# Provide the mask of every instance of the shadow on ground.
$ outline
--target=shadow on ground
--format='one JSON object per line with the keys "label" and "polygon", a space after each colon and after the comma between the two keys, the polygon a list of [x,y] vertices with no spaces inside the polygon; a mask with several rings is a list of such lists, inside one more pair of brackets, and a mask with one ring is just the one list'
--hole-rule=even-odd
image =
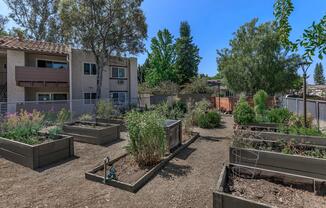
{"label": "shadow on ground", "polygon": [[80,158],[79,156],[73,156],[71,157],[66,159],[59,162],[54,163],[35,170],[36,171],[40,173],[49,169],[62,165],[69,162]]}
{"label": "shadow on ground", "polygon": [[220,142],[222,140],[229,139],[226,137],[221,137],[207,136],[202,136],[198,139],[212,142]]}
{"label": "shadow on ground", "polygon": [[177,155],[174,157],[182,160],[186,160],[192,153],[196,151],[196,149],[194,148],[187,147],[183,150]]}
{"label": "shadow on ground", "polygon": [[176,177],[186,176],[191,172],[192,168],[191,166],[187,165],[180,165],[169,162],[158,174],[159,175],[163,178],[169,180],[171,180],[175,178]]}
{"label": "shadow on ground", "polygon": [[118,138],[120,139],[117,139],[113,141],[106,144],[100,145],[100,146],[104,147],[108,147],[115,144],[125,141],[126,140],[122,138]]}

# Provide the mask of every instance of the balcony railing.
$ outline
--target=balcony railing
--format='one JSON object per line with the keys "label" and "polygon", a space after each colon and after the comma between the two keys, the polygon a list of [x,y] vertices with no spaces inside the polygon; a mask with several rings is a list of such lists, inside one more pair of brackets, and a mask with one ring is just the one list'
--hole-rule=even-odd
{"label": "balcony railing", "polygon": [[52,87],[56,86],[61,87],[68,87],[69,85],[69,70],[65,69],[44,68],[38,67],[16,66],[15,71],[16,82],[18,86],[27,87],[37,87],[48,86]]}

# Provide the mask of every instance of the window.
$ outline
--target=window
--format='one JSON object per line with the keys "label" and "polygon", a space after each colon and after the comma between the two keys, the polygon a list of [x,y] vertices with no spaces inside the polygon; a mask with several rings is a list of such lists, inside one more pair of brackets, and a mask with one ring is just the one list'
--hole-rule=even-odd
{"label": "window", "polygon": [[38,94],[38,101],[47,101],[51,100],[51,95],[48,93],[41,93],[43,94]]}
{"label": "window", "polygon": [[117,67],[112,67],[112,78],[123,78],[127,77],[125,75],[125,70],[126,70],[125,68]]}
{"label": "window", "polygon": [[95,104],[96,102],[96,93],[84,93],[84,103],[87,104]]}
{"label": "window", "polygon": [[68,69],[68,64],[65,62],[54,61],[42,60],[37,60],[37,67],[44,68],[62,69]]}
{"label": "window", "polygon": [[88,63],[84,63],[84,75],[96,75],[97,73],[96,64]]}
{"label": "window", "polygon": [[53,101],[67,100],[68,98],[68,94],[66,93],[37,93],[37,100],[40,101],[51,101],[55,100]]}
{"label": "window", "polygon": [[125,92],[111,92],[111,97],[113,101],[114,104],[124,104],[127,100],[127,93]]}

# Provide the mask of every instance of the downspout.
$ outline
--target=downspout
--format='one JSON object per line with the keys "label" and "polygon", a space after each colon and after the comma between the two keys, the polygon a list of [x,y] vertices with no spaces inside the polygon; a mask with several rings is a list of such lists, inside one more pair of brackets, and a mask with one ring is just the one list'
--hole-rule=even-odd
{"label": "downspout", "polygon": [[69,71],[69,97],[70,113],[70,120],[72,123],[73,117],[72,96],[72,50],[70,46],[69,49],[69,53],[68,57],[69,61],[69,69],[68,67]]}
{"label": "downspout", "polygon": [[129,85],[128,89],[129,97],[129,108],[131,105],[131,67],[130,58],[128,58],[128,67],[129,71],[128,69],[129,73],[128,77]]}

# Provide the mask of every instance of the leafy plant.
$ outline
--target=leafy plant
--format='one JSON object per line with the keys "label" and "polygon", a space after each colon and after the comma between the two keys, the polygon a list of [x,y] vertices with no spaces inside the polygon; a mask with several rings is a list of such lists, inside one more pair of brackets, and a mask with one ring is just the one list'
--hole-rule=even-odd
{"label": "leafy plant", "polygon": [[59,112],[57,116],[57,123],[62,126],[62,125],[70,119],[70,113],[67,109],[63,108],[59,111]]}
{"label": "leafy plant", "polygon": [[264,119],[266,111],[266,104],[268,96],[268,95],[264,90],[260,90],[254,95],[253,99],[254,103],[254,109],[256,116],[256,120],[259,121],[263,121],[266,119]]}
{"label": "leafy plant", "polygon": [[208,83],[206,78],[194,78],[189,84],[185,85],[184,89],[182,90],[182,94],[212,94],[213,92],[212,88],[209,87]]}
{"label": "leafy plant", "polygon": [[288,109],[284,108],[274,108],[267,112],[267,117],[269,122],[283,124],[287,124],[289,121],[292,115],[292,114]]}
{"label": "leafy plant", "polygon": [[163,116],[167,119],[180,119],[185,116],[184,115],[186,111],[186,105],[180,101],[178,101],[171,107],[170,108],[167,102],[163,102],[155,106],[154,110],[159,114]]}
{"label": "leafy plant", "polygon": [[137,163],[142,166],[149,166],[157,164],[161,159],[164,155],[167,146],[164,125],[164,117],[155,111],[149,111],[141,113],[134,111],[132,111],[127,114],[126,118],[127,122],[127,127],[130,137],[129,142],[127,148],[128,152],[132,155]]}
{"label": "leafy plant", "polygon": [[246,125],[254,122],[255,120],[255,114],[254,110],[250,107],[247,101],[246,102],[244,98],[241,98],[237,104],[235,108],[234,115],[234,119],[237,124]]}
{"label": "leafy plant", "polygon": [[58,138],[59,136],[62,132],[62,127],[55,126],[57,127],[51,128],[49,129],[48,134],[48,138],[53,140]]}
{"label": "leafy plant", "polygon": [[193,125],[198,125],[198,121],[200,116],[206,113],[211,107],[211,103],[207,100],[202,100],[202,101],[195,103],[194,109],[193,109],[191,113],[191,117]]}
{"label": "leafy plant", "polygon": [[221,119],[221,115],[216,111],[209,111],[209,112],[201,114],[198,119],[198,126],[202,128],[206,128],[209,129],[218,127],[220,124]]}
{"label": "leafy plant", "polygon": [[104,119],[109,119],[113,117],[114,116],[119,114],[118,110],[116,110],[112,102],[103,100],[101,100],[97,103],[96,116],[97,118]]}
{"label": "leafy plant", "polygon": [[39,132],[43,126],[44,119],[44,115],[41,113],[35,110],[31,113],[29,113],[25,110],[21,110],[18,114],[8,114],[1,125],[1,127],[0,136],[9,139],[32,145],[40,143],[39,139],[38,138]]}
{"label": "leafy plant", "polygon": [[93,116],[90,114],[84,113],[86,114],[82,114],[78,119],[80,121],[92,121],[93,120]]}

